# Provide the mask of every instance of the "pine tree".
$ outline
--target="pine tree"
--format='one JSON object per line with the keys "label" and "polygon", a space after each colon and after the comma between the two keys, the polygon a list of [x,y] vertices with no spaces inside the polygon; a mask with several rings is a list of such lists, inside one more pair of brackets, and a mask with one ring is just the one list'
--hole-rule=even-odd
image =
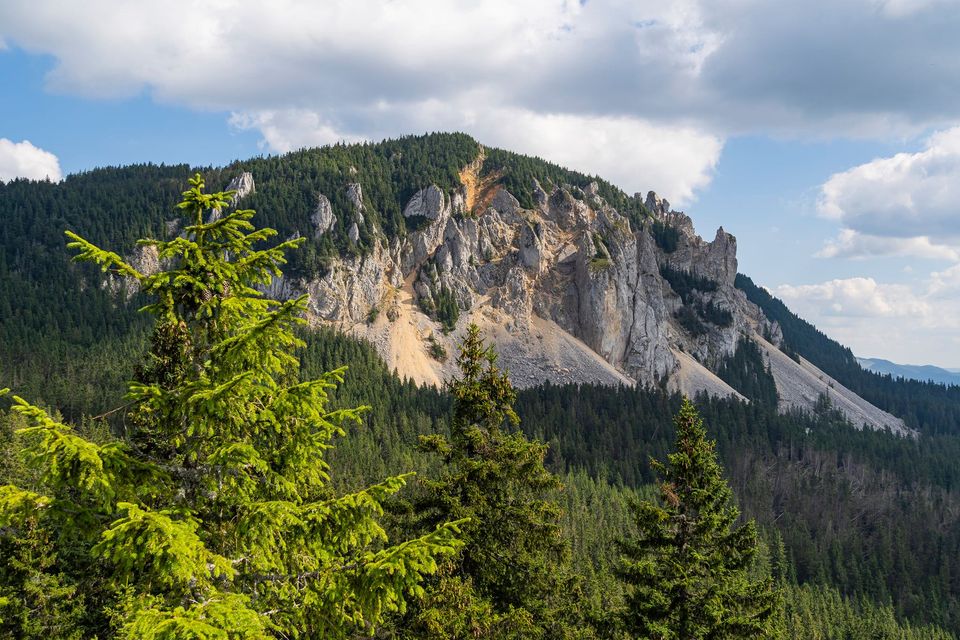
{"label": "pine tree", "polygon": [[520,421],[513,408],[515,393],[507,375],[498,368],[495,350],[485,345],[479,327],[471,324],[456,359],[462,374],[447,385],[455,401],[450,440],[438,434],[421,439],[424,448],[440,454],[444,466],[439,479],[425,482],[428,498],[418,506],[428,522],[470,518],[463,530],[465,548],[434,583],[412,625],[415,637],[450,638],[477,635],[493,638],[559,638],[576,626],[570,622],[577,614],[572,599],[566,599],[568,549],[560,532],[561,509],[549,496],[561,488],[559,480],[543,466],[547,446],[527,440],[522,433],[513,430]]}
{"label": "pine tree", "polygon": [[685,400],[676,418],[676,450],[668,456],[668,465],[653,460],[652,464],[659,477],[660,504],[645,501],[635,504],[635,519],[639,535],[622,543],[624,558],[622,576],[628,587],[627,605],[622,617],[625,628],[633,637],[656,640],[674,640],[761,638],[767,635],[776,600],[769,578],[751,579],[750,569],[757,552],[757,537],[754,522],[736,525],[740,513],[732,501],[732,494],[716,458],[714,442],[708,440],[702,421],[690,400]]}
{"label": "pine tree", "polygon": [[188,217],[185,234],[169,241],[140,241],[156,250],[162,269],[156,274],[142,274],[120,257],[68,232],[79,259],[132,279],[153,301],[145,309],[157,318],[150,356],[128,389],[128,415],[134,432],[130,438],[93,442],[38,407],[14,396],[14,407],[30,424],[21,430],[31,462],[43,471],[37,487],[0,486],[0,535],[13,539],[30,527],[39,527],[53,546],[41,558],[56,558],[80,594],[100,613],[81,633],[137,638],[335,638],[370,632],[387,611],[403,610],[407,594],[419,595],[423,576],[437,570],[437,559],[458,549],[457,523],[441,522],[428,534],[391,546],[379,521],[383,500],[400,490],[409,476],[392,477],[357,493],[335,495],[324,453],[349,424],[358,422],[365,408],[330,410],[329,394],[345,377],[342,367],[314,380],[298,380],[299,361],[292,352],[303,344],[293,333],[305,309],[306,297],[282,302],[267,299],[256,289],[280,273],[285,251],[300,244],[296,239],[257,249],[276,232],[252,227],[250,210],[237,210],[205,223],[211,210],[227,211],[232,192],[206,193],[198,173],[180,205]]}

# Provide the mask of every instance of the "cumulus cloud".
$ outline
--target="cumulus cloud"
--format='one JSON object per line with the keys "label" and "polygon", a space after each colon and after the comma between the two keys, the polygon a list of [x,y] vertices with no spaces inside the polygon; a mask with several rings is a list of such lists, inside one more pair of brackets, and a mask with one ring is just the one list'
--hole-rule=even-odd
{"label": "cumulus cloud", "polygon": [[949,268],[942,271],[932,273],[930,278],[929,289],[931,294],[936,295],[952,294],[960,296],[960,264],[956,264]]}
{"label": "cumulus cloud", "polygon": [[879,282],[869,277],[856,277],[803,285],[780,285],[771,291],[786,302],[794,312],[809,320],[831,337],[852,348],[860,356],[880,356],[907,363],[922,361],[943,366],[956,366],[960,359],[960,342],[956,339],[960,324],[960,264],[909,285]]}
{"label": "cumulus cloud", "polygon": [[[590,0],[475,1],[280,0],[270,3],[229,0],[201,3],[177,0],[152,5],[106,0],[67,4],[53,0],[10,0],[0,4],[0,38],[27,51],[52,55],[57,61],[47,80],[51,90],[95,97],[125,97],[147,92],[160,102],[230,112],[236,125],[260,130],[266,148],[276,150],[336,140],[375,139],[384,135],[453,128],[467,131],[489,143],[541,153],[572,166],[606,172],[628,189],[655,188],[677,202],[687,202],[708,182],[722,141],[734,132],[882,136],[907,133],[960,118],[960,12],[951,10],[952,0],[813,0],[803,3],[772,3],[759,0]],[[580,151],[566,141],[576,133]]]}
{"label": "cumulus cloud", "polygon": [[864,234],[851,229],[842,229],[835,239],[827,241],[822,249],[816,253],[816,257],[861,259],[875,257],[917,257],[955,261],[960,259],[960,250],[952,246],[935,242],[929,236],[921,236],[906,238],[882,237]]}
{"label": "cumulus cloud", "polygon": [[56,155],[35,146],[29,141],[14,142],[5,138],[0,138],[0,180],[5,182],[17,178],[25,178],[38,180],[49,179],[55,181],[61,180],[62,175],[58,159]]}
{"label": "cumulus cloud", "polygon": [[845,228],[837,239],[827,244],[820,255],[829,256],[858,257],[880,255],[895,255],[960,260],[960,226],[957,222],[960,211],[960,127],[955,127],[935,134],[928,139],[923,150],[913,153],[900,153],[890,157],[877,159],[833,175],[821,188],[818,209],[824,217],[838,221]]}
{"label": "cumulus cloud", "polygon": [[927,318],[932,310],[931,304],[915,294],[911,287],[905,285],[889,284],[879,284],[871,277],[855,277],[844,279],[837,279],[818,284],[794,286],[782,285],[776,289],[776,294],[785,300],[802,303],[806,305],[817,304],[820,311],[817,315],[833,315],[851,317],[878,317],[882,318],[899,317]]}
{"label": "cumulus cloud", "polygon": [[544,114],[517,108],[477,108],[469,104],[430,102],[408,104],[379,104],[370,109],[355,112],[349,122],[335,122],[325,119],[321,113],[302,109],[258,112],[254,114],[234,114],[230,120],[236,127],[260,129],[270,150],[283,152],[309,145],[391,137],[406,133],[433,130],[461,130],[470,132],[486,144],[542,157],[574,169],[603,176],[631,192],[655,189],[667,194],[677,203],[692,202],[696,190],[709,183],[722,149],[721,139],[688,127],[654,124],[640,119],[566,114]]}

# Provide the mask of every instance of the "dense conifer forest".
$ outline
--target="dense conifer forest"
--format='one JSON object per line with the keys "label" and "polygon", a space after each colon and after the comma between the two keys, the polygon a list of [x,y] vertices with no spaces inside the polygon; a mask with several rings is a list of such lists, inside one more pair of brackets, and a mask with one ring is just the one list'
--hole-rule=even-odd
{"label": "dense conifer forest", "polygon": [[[292,348],[299,365],[285,373],[307,381],[346,364],[344,380],[328,391],[331,410],[369,406],[358,425],[347,425],[324,456],[331,470],[329,483],[307,490],[345,497],[400,473],[419,472],[402,491],[382,498],[381,528],[389,540],[410,540],[465,514],[482,522],[500,509],[497,502],[523,497],[522,515],[544,525],[528,545],[543,553],[533,559],[517,545],[514,559],[447,561],[438,546],[436,572],[425,571],[408,607],[357,608],[376,628],[353,619],[352,637],[465,637],[468,633],[491,637],[629,637],[621,615],[632,589],[622,576],[622,542],[637,535],[636,500],[662,504],[650,458],[665,460],[676,446],[675,417],[683,399],[659,389],[551,385],[514,392],[505,388],[497,370],[478,376],[498,392],[492,409],[478,409],[455,390],[419,387],[392,374],[369,345],[330,330],[291,329],[302,342]],[[851,353],[791,313],[784,305],[741,275],[736,284],[784,330],[784,351],[808,359],[868,400],[904,418],[920,435],[914,439],[855,429],[825,402],[815,414],[778,413],[772,380],[755,348],[745,342],[720,369],[720,376],[752,402],[699,398],[695,401],[742,519],[755,522],[757,551],[750,564],[751,576],[769,576],[779,596],[770,638],[951,638],[960,632],[960,401],[956,388],[878,376],[860,369]],[[69,177],[61,184],[18,180],[0,187],[0,383],[100,447],[108,447],[144,428],[124,410],[126,381],[145,378],[159,343],[151,315],[137,312],[150,296],[113,291],[93,266],[72,262],[62,233],[69,228],[102,247],[126,253],[138,237],[164,237],[192,168],[145,165],[97,170]],[[476,142],[465,136],[439,135],[304,151],[205,170],[209,185],[221,189],[241,170],[254,171],[259,191],[242,205],[258,210],[254,223],[279,229],[265,249],[297,233],[306,238],[318,190],[329,196],[341,227],[347,218],[346,183],[362,183],[368,221],[393,235],[407,232],[399,205],[426,183],[453,189],[460,169],[478,154]],[[89,637],[91,628],[110,629],[123,616],[92,611],[110,603],[79,599],[86,541],[51,549],[50,532],[35,522],[26,534],[0,523],[0,637]],[[8,396],[0,400],[0,484],[23,484],[36,493],[56,478],[38,476],[37,465],[20,457],[30,416],[13,410]],[[521,202],[533,197],[530,178],[586,186],[592,179],[538,160],[487,149],[484,170],[513,185]],[[368,235],[351,245],[343,227],[335,233],[291,251],[285,268],[301,273],[317,272],[332,252],[365,251]],[[497,463],[499,455],[525,460],[496,487],[512,487],[505,496],[486,490],[490,502],[463,499],[471,471]],[[606,197],[640,221],[645,216],[638,200],[601,182]],[[530,566],[532,593],[495,572],[506,566]],[[158,593],[155,585],[139,585],[157,611],[176,600],[174,586]],[[482,551],[487,530],[466,528],[458,534]],[[654,229],[661,243],[670,243],[670,231]],[[708,284],[690,281],[689,296]],[[84,499],[69,495],[82,509],[93,509]]]}

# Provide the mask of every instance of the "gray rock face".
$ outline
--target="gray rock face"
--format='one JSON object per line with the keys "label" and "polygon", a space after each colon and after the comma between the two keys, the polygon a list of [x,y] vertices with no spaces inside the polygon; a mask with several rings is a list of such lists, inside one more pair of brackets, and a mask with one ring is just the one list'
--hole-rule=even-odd
{"label": "gray rock face", "polygon": [[[775,340],[783,340],[779,328],[769,321],[758,308],[747,300],[745,294],[734,286],[737,270],[736,237],[719,228],[712,242],[706,242],[696,234],[691,219],[683,213],[662,210],[664,201],[651,192],[646,200],[660,208],[657,213],[658,218],[678,230],[679,237],[676,250],[659,256],[660,263],[679,271],[685,271],[702,277],[716,283],[716,290],[700,294],[701,302],[729,312],[733,320],[726,326],[706,324],[706,333],[694,336],[674,326],[675,344],[709,368],[716,368],[724,358],[734,353],[741,336],[748,335],[754,331],[770,336]],[[668,307],[672,315],[680,309],[683,301],[666,285]]]}
{"label": "gray rock face", "polygon": [[670,204],[666,199],[662,199],[653,191],[649,191],[646,197],[645,206],[646,210],[656,218],[662,219],[670,213]]}
{"label": "gray rock face", "polygon": [[[581,200],[565,189],[555,188],[548,194],[535,184],[536,210],[525,210],[508,190],[498,187],[485,211],[470,217],[453,217],[454,203],[465,198],[460,192],[447,199],[436,185],[421,190],[403,207],[404,215],[424,217],[430,222],[388,248],[381,238],[369,255],[338,262],[324,277],[299,288],[311,292],[311,312],[330,322],[361,322],[390,287],[400,288],[407,279],[414,299],[424,308],[435,308],[441,291],[450,291],[463,314],[488,308],[502,314],[508,331],[515,335],[528,335],[536,322],[547,321],[580,341],[626,377],[650,385],[671,374],[678,366],[671,347],[690,343],[705,356],[735,347],[738,327],[698,341],[690,340],[672,320],[675,297],[659,273],[660,260],[666,261],[646,229],[633,230],[628,220],[603,202],[595,185],[587,187]],[[691,225],[676,259],[730,283],[736,271],[734,238],[724,233],[709,245],[694,236]],[[735,295],[732,285],[714,293],[718,304],[739,305],[746,300],[726,300]],[[356,209],[362,208],[362,192],[358,184],[347,188]],[[348,233],[355,242],[359,231],[354,223]],[[660,215],[683,215],[661,210]]]}
{"label": "gray rock face", "polygon": [[[154,275],[160,272],[163,267],[156,247],[152,245],[137,245],[131,254],[125,257],[126,262],[140,273],[147,276]],[[134,279],[112,275],[107,275],[102,282],[102,286],[116,296],[130,300],[140,289],[139,283]]]}
{"label": "gray rock face", "polygon": [[231,204],[235,206],[239,201],[251,194],[256,192],[253,174],[249,172],[244,172],[239,176],[233,178],[227,187],[226,191],[235,191]]}
{"label": "gray rock face", "polygon": [[447,205],[442,190],[435,185],[431,185],[416,193],[407,204],[403,210],[404,217],[421,216],[431,220],[435,220],[440,217]]}
{"label": "gray rock face", "polygon": [[598,212],[591,236],[583,235],[576,267],[576,287],[579,293],[579,330],[574,328],[584,341],[609,362],[643,384],[652,384],[672,371],[677,363],[671,352],[666,332],[668,316],[661,291],[661,283],[652,240],[647,233],[633,234],[628,221],[610,207]]}
{"label": "gray rock face", "polygon": [[536,229],[528,224],[523,227],[521,231],[519,254],[519,258],[522,265],[533,273],[538,276],[544,264],[542,260],[543,247],[543,243],[538,234]]}
{"label": "gray rock face", "polygon": [[353,206],[354,214],[354,222],[357,224],[363,224],[364,220],[363,214],[365,210],[363,199],[362,186],[358,183],[351,183],[346,186],[347,197]]}
{"label": "gray rock face", "polygon": [[519,208],[519,203],[516,198],[505,189],[501,187],[497,191],[490,205],[496,210],[504,214],[510,215],[516,212]]}
{"label": "gray rock face", "polygon": [[[406,217],[420,216],[427,222],[403,238],[388,239],[374,231],[366,254],[337,259],[323,275],[308,281],[276,280],[267,292],[282,299],[308,292],[312,319],[363,332],[373,309],[386,308],[374,341],[396,367],[422,347],[427,335],[440,335],[438,323],[420,310],[436,308],[441,295],[451,295],[460,309],[460,333],[467,322],[477,321],[509,352],[504,355],[520,386],[544,380],[659,383],[665,379],[687,392],[736,393],[709,372],[735,351],[740,339],[761,336],[774,347],[782,342],[781,328],[767,319],[733,284],[737,271],[736,238],[720,228],[710,243],[697,236],[689,216],[670,210],[669,203],[650,191],[645,203],[654,218],[678,229],[677,250],[667,253],[656,245],[647,220],[638,228],[601,198],[596,184],[581,191],[555,187],[548,193],[534,183],[534,209],[527,210],[501,185],[487,201],[463,189],[447,196],[435,184],[416,193],[402,209]],[[660,272],[665,267],[694,273],[714,283],[686,303]],[[335,221],[328,199],[320,195],[312,218],[316,238],[329,230]],[[355,210],[348,235],[356,243],[363,211],[362,188],[355,182],[346,191]],[[421,374],[433,361],[425,357],[407,371],[417,379],[441,380],[449,373],[438,363],[428,378]],[[696,331],[675,316],[685,305],[702,320]],[[707,307],[729,312],[729,322],[702,314]],[[457,215],[468,201],[475,203],[470,216]],[[404,336],[400,343],[392,343],[394,333]],[[398,322],[396,333],[385,323]],[[713,386],[695,387],[707,379]],[[778,383],[788,375],[778,370]]]}
{"label": "gray rock face", "polygon": [[[248,172],[243,172],[242,174],[233,178],[227,186],[226,191],[235,191],[230,203],[230,207],[235,207],[243,198],[255,192],[255,183],[252,173]],[[217,220],[221,217],[221,211],[218,209],[212,209],[206,222],[209,224]]]}
{"label": "gray rock face", "polygon": [[336,222],[336,218],[333,212],[331,204],[328,198],[322,194],[318,194],[318,202],[314,211],[311,215],[311,221],[314,227],[314,237],[319,238],[331,229]]}
{"label": "gray rock face", "polygon": [[326,321],[348,326],[355,323],[365,322],[372,308],[379,307],[389,287],[397,287],[403,283],[396,279],[397,269],[384,246],[378,243],[369,254],[349,259],[336,264],[324,277],[307,283],[305,290],[309,295],[309,308],[312,313]]}

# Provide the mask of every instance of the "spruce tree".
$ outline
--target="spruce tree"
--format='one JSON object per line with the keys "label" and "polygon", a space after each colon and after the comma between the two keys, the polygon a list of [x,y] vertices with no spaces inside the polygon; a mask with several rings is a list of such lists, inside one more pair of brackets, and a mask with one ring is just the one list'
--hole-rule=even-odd
{"label": "spruce tree", "polygon": [[496,352],[485,344],[479,328],[471,324],[460,348],[457,361],[461,374],[447,385],[455,403],[450,438],[438,435],[422,438],[423,447],[440,455],[443,465],[439,478],[425,482],[427,498],[418,505],[427,523],[470,518],[463,531],[465,545],[458,557],[446,564],[439,580],[434,580],[411,626],[414,637],[453,638],[476,635],[493,638],[558,638],[575,629],[577,611],[570,598],[567,568],[568,550],[560,531],[561,510],[550,495],[562,487],[558,479],[544,467],[546,445],[528,440],[515,428],[520,421],[513,408],[516,394],[505,372],[498,369]]}
{"label": "spruce tree", "polygon": [[628,587],[627,603],[621,619],[632,637],[654,640],[677,640],[759,638],[767,636],[776,601],[770,578],[752,578],[751,566],[757,552],[757,537],[754,522],[737,524],[739,513],[716,456],[714,442],[707,439],[705,428],[693,404],[686,398],[674,421],[677,433],[675,451],[668,456],[668,464],[651,461],[659,478],[659,502],[641,501],[635,505],[634,513],[638,534],[621,544],[624,557],[622,576]]}
{"label": "spruce tree", "polygon": [[67,580],[94,612],[81,634],[138,638],[337,638],[370,633],[386,612],[404,609],[406,596],[420,594],[422,577],[437,570],[437,559],[458,549],[457,523],[443,522],[422,537],[391,545],[379,520],[382,501],[402,488],[409,476],[397,476],[352,494],[334,494],[324,453],[349,424],[358,422],[365,408],[331,410],[328,395],[345,377],[341,368],[313,380],[298,380],[299,362],[293,351],[303,345],[294,332],[305,310],[306,297],[280,302],[265,298],[258,289],[280,273],[285,252],[301,242],[295,239],[258,249],[276,232],[252,226],[253,210],[235,210],[212,220],[210,210],[227,211],[233,192],[207,193],[198,173],[179,206],[188,217],[184,235],[168,241],[140,241],[156,250],[161,266],[159,273],[143,274],[119,256],[68,232],[78,258],[132,279],[152,301],[145,309],[157,319],[151,353],[128,389],[128,423],[133,432],[130,437],[96,442],[16,395],[13,406],[29,423],[21,432],[29,459],[42,473],[36,487],[0,486],[0,535],[9,540],[36,529],[32,539],[50,540],[39,561],[59,563],[45,572]]}

